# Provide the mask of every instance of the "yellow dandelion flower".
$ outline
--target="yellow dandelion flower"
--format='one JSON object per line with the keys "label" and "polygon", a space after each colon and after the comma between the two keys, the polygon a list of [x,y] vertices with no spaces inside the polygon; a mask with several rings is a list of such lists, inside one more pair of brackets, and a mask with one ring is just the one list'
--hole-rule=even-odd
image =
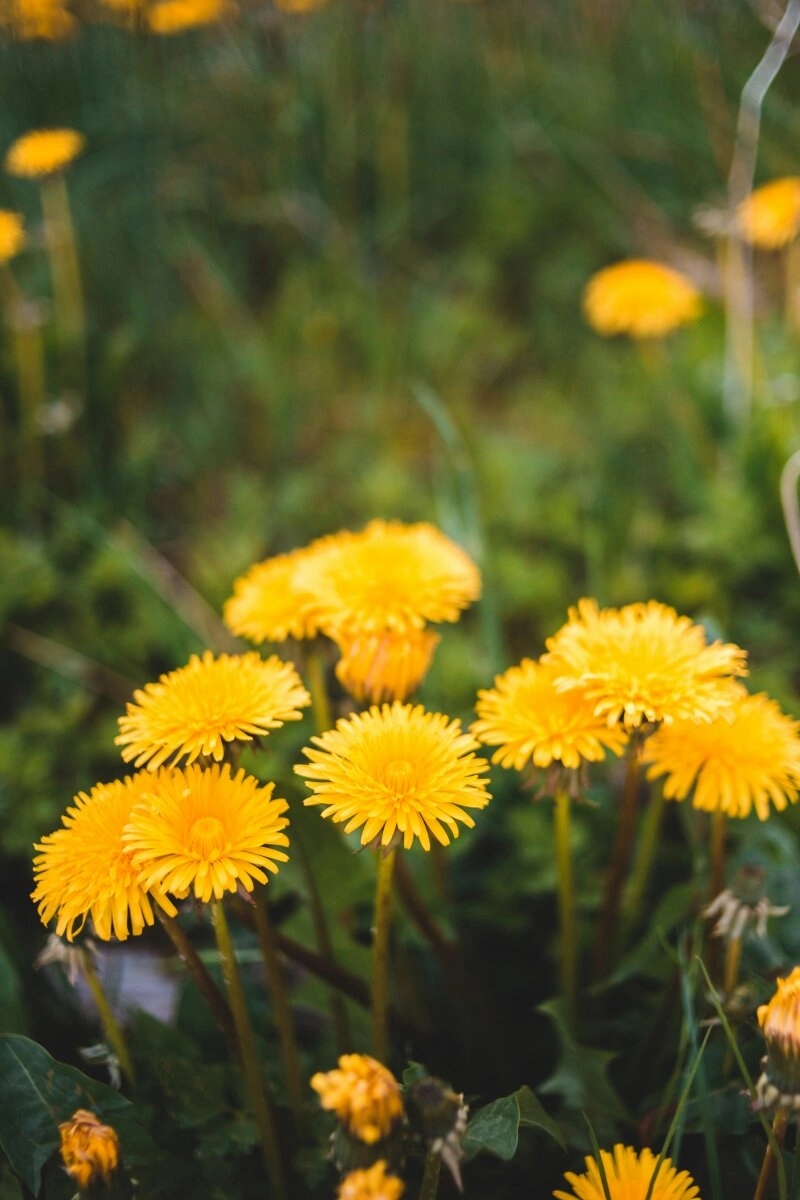
{"label": "yellow dandelion flower", "polygon": [[440,637],[427,629],[414,629],[400,633],[387,630],[380,633],[344,632],[336,639],[341,655],[336,667],[336,675],[345,690],[357,700],[375,704],[383,701],[404,700],[415,691],[426,674]]}
{"label": "yellow dandelion flower", "polygon": [[[643,1148],[639,1153],[631,1147],[616,1144],[612,1153],[601,1149],[600,1154],[606,1178],[610,1200],[644,1200],[649,1193],[651,1200],[699,1200],[699,1190],[688,1172],[676,1170],[669,1158],[663,1159],[651,1191],[650,1186],[657,1164],[657,1158],[649,1148]],[[585,1160],[587,1171],[580,1175],[570,1172],[564,1173],[572,1192],[556,1191],[552,1194],[559,1200],[605,1200],[606,1194],[597,1161],[588,1155]]]}
{"label": "yellow dandelion flower", "polygon": [[767,1054],[756,1088],[761,1105],[770,1108],[800,1109],[800,967],[795,967],[788,976],[777,980],[777,990],[769,1002],[757,1009],[757,1018],[766,1042]]}
{"label": "yellow dandelion flower", "polygon": [[119,1165],[120,1151],[118,1136],[113,1128],[104,1124],[90,1111],[78,1108],[69,1121],[59,1124],[61,1158],[68,1173],[82,1192],[94,1184],[102,1181],[107,1183]]}
{"label": "yellow dandelion flower", "polygon": [[18,254],[25,245],[25,233],[23,219],[21,215],[15,212],[7,210],[0,210],[0,263],[5,263]]}
{"label": "yellow dandelion flower", "polygon": [[397,702],[339,720],[335,729],[311,740],[320,749],[306,748],[303,752],[311,762],[294,767],[315,794],[304,801],[305,805],[326,804],[322,816],[345,824],[346,834],[361,828],[361,843],[365,845],[379,838],[382,845],[388,846],[399,833],[407,850],[417,836],[426,851],[430,849],[430,832],[442,846],[459,835],[459,821],[471,828],[475,823],[465,808],[484,808],[490,799],[483,776],[489,764],[472,752],[480,747],[472,736],[462,732],[460,721]]}
{"label": "yellow dandelion flower", "polygon": [[479,691],[476,709],[479,719],[471,727],[471,732],[485,744],[500,747],[493,756],[493,762],[520,770],[529,762],[542,769],[555,762],[571,769],[578,768],[583,761],[592,762],[603,760],[607,749],[619,754],[627,742],[627,733],[621,724],[609,725],[606,718],[595,714],[595,706],[579,688],[559,692],[554,685],[556,671],[550,664],[524,659],[521,664],[496,677],[494,689]]}
{"label": "yellow dandelion flower", "polygon": [[4,165],[7,172],[18,177],[42,178],[64,169],[84,150],[86,140],[84,135],[74,130],[61,128],[36,130],[29,132],[15,141],[7,152]]}
{"label": "yellow dandelion flower", "polygon": [[657,262],[641,259],[632,259],[621,262],[597,272],[589,281],[584,292],[583,302],[584,312],[589,325],[598,333],[605,336],[625,334],[637,339],[663,337],[677,328],[698,318],[703,310],[700,296],[690,280],[678,272]]}
{"label": "yellow dandelion flower", "polygon": [[548,651],[542,658],[554,668],[556,689],[582,688],[598,716],[604,716],[610,726],[621,719],[627,728],[636,728],[645,722],[669,722],[680,719],[709,720],[744,693],[731,677],[746,674],[746,653],[734,644],[707,643],[704,629],[657,601],[631,604],[619,609],[599,609],[595,601],[583,598],[575,609],[570,609],[568,622],[547,644]]}
{"label": "yellow dandelion flower", "polygon": [[272,557],[251,567],[246,574],[235,581],[233,594],[224,605],[223,619],[232,632],[257,644],[264,641],[281,642],[289,638],[301,639],[315,636],[318,631],[313,612],[314,596],[300,590],[297,581],[298,566],[318,543],[312,543],[311,547]]}
{"label": "yellow dandelion flower", "polygon": [[318,628],[331,637],[356,631],[360,634],[422,630],[426,622],[458,621],[461,611],[480,595],[480,571],[463,550],[429,523],[405,525],[397,521],[373,520],[359,534],[343,533],[330,538],[300,562],[296,578],[297,587],[317,600],[315,615]]}
{"label": "yellow dandelion flower", "polygon": [[310,703],[310,697],[292,665],[273,656],[265,661],[255,651],[237,657],[223,654],[216,659],[208,649],[201,657],[193,655],[186,666],[162,676],[160,681],[134,693],[135,703],[128,703],[126,715],[119,718],[120,735],[114,741],[122,747],[122,758],[153,770],[170,758],[176,763],[185,757],[188,765],[203,755],[222,761],[227,743],[266,735],[286,722],[301,719],[300,708]]}
{"label": "yellow dandelion flower", "polygon": [[323,1109],[334,1111],[340,1121],[353,1136],[368,1144],[372,1145],[386,1137],[403,1117],[403,1100],[399,1085],[390,1071],[374,1058],[359,1054],[350,1054],[339,1057],[338,1069],[325,1073],[317,1073],[310,1079],[311,1086],[319,1095]]}
{"label": "yellow dandelion flower", "polygon": [[[71,942],[90,915],[98,937],[108,941],[112,935],[124,941],[130,930],[135,936],[154,921],[150,898],[139,882],[139,872],[123,842],[123,830],[133,809],[153,786],[154,777],[145,771],[129,778],[95,786],[89,795],[80,792],[62,820],[63,828],[45,837],[34,848],[40,852],[34,859],[35,889],[32,896],[44,925],[57,915],[56,933]],[[177,915],[172,904],[158,888],[151,896],[170,916]]]}
{"label": "yellow dandelion flower", "polygon": [[146,12],[147,24],[151,31],[161,36],[171,36],[188,30],[214,24],[232,13],[230,0],[160,0]]}
{"label": "yellow dandelion flower", "polygon": [[800,230],[800,177],[785,177],[766,184],[756,189],[739,207],[738,218],[742,236],[756,247],[769,250],[781,248],[794,240]]}
{"label": "yellow dandelion flower", "polygon": [[368,1169],[355,1170],[345,1175],[339,1186],[337,1196],[339,1200],[399,1200],[404,1191],[404,1183],[398,1177],[386,1173],[386,1160],[379,1160]]}
{"label": "yellow dandelion flower", "polygon": [[77,22],[62,0],[5,0],[0,6],[0,24],[21,40],[41,39],[51,41],[60,40],[70,35],[77,27]]}
{"label": "yellow dandelion flower", "polygon": [[766,820],[770,812],[770,801],[779,812],[797,801],[800,787],[800,724],[782,713],[778,705],[764,694],[740,697],[732,707],[709,722],[678,720],[657,730],[645,745],[643,761],[650,764],[649,778],[665,774],[664,796],[682,801],[694,788],[693,807],[709,812],[720,811],[731,817],[744,818],[754,808],[760,820]]}
{"label": "yellow dandelion flower", "polygon": [[278,873],[277,862],[288,862],[288,857],[279,847],[288,847],[289,840],[285,833],[287,801],[273,797],[274,783],[262,785],[241,769],[232,778],[229,765],[215,765],[205,772],[195,765],[180,770],[164,771],[154,777],[149,798],[132,811],[123,840],[140,872],[140,881],[145,888],[158,887],[181,899],[191,893],[203,903],[243,886],[251,892],[256,882],[267,883],[267,872]]}

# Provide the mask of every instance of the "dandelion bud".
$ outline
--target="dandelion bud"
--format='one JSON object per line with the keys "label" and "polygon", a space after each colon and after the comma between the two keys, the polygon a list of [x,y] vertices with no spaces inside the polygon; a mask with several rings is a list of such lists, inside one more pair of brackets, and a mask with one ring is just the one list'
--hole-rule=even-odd
{"label": "dandelion bud", "polygon": [[434,1077],[425,1077],[412,1084],[407,1092],[406,1102],[407,1116],[412,1133],[424,1141],[428,1153],[438,1154],[451,1173],[457,1185],[461,1187],[459,1164],[463,1153],[461,1144],[467,1123],[468,1108],[463,1102],[463,1094],[455,1093],[449,1085]]}
{"label": "dandelion bud", "polygon": [[59,1125],[61,1140],[60,1153],[66,1169],[81,1191],[100,1181],[108,1182],[119,1165],[120,1153],[119,1141],[114,1129],[101,1123],[95,1115],[88,1110],[78,1109],[71,1119]]}
{"label": "dandelion bud", "polygon": [[778,979],[776,992],[769,1003],[758,1008],[757,1015],[766,1043],[767,1053],[762,1062],[762,1073],[756,1085],[759,1107],[800,1111],[800,967],[795,967],[786,979]]}

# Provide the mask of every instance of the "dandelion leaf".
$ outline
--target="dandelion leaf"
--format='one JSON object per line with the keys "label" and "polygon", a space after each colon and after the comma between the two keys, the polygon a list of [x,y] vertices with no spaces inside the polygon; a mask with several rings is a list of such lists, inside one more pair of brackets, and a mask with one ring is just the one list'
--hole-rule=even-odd
{"label": "dandelion leaf", "polygon": [[508,1162],[516,1154],[520,1127],[536,1127],[548,1133],[564,1149],[564,1139],[556,1122],[548,1115],[535,1095],[528,1086],[523,1086],[514,1093],[490,1103],[476,1113],[468,1125],[463,1144],[466,1159],[472,1158],[483,1150]]}

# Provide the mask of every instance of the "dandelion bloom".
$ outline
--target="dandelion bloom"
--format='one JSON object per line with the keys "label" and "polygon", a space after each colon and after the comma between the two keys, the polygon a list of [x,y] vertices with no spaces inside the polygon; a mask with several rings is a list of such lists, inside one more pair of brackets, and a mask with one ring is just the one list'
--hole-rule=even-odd
{"label": "dandelion bloom", "polygon": [[403,1117],[403,1100],[399,1085],[390,1071],[374,1058],[359,1054],[349,1054],[339,1057],[338,1069],[325,1073],[318,1072],[310,1079],[311,1086],[319,1095],[323,1108],[334,1111],[340,1121],[353,1136],[370,1145],[384,1139]]}
{"label": "dandelion bloom", "polygon": [[767,250],[778,249],[793,241],[800,230],[800,177],[785,177],[766,184],[754,190],[740,206],[738,212],[738,221],[743,238],[755,246]]}
{"label": "dandelion bloom", "polygon": [[368,701],[374,704],[387,700],[403,700],[414,692],[427,672],[435,649],[440,639],[438,635],[426,629],[415,629],[399,633],[388,630],[378,633],[342,633],[337,641],[341,656],[336,668],[336,675],[345,690],[358,701]]}
{"label": "dandelion bloom", "polygon": [[224,18],[231,10],[230,0],[160,0],[147,11],[146,17],[148,26],[152,32],[164,36],[170,36],[192,29],[216,23]]}
{"label": "dandelion bloom", "polygon": [[265,661],[255,651],[237,657],[223,654],[216,659],[208,649],[201,657],[193,654],[187,666],[162,676],[161,680],[133,693],[135,702],[127,705],[127,715],[119,718],[120,735],[114,741],[122,747],[122,758],[140,767],[146,764],[152,771],[171,758],[174,763],[185,757],[189,765],[202,755],[222,760],[228,742],[266,735],[286,722],[301,719],[300,708],[309,704],[310,699],[293,666],[274,656]]}
{"label": "dandelion bloom", "polygon": [[709,812],[720,811],[731,817],[746,817],[754,807],[760,820],[766,820],[770,812],[770,801],[779,812],[797,801],[800,784],[800,724],[782,713],[778,705],[764,694],[743,696],[730,708],[709,722],[676,721],[658,730],[649,740],[645,748],[643,761],[650,764],[649,778],[665,774],[664,796],[682,801],[694,787],[693,807]]}
{"label": "dandelion bloom", "polygon": [[84,150],[86,138],[82,134],[69,128],[34,130],[22,136],[13,143],[5,156],[5,170],[13,176],[36,178],[46,177],[65,168]]}
{"label": "dandelion bloom", "polygon": [[82,1192],[94,1184],[102,1181],[107,1183],[119,1165],[120,1153],[119,1141],[114,1128],[105,1125],[90,1111],[78,1108],[69,1121],[59,1124],[61,1158],[68,1173]]}
{"label": "dandelion bloom", "polygon": [[273,0],[275,6],[283,12],[294,13],[303,13],[316,10],[325,6],[329,3],[329,0]]}
{"label": "dandelion bloom", "polygon": [[[130,930],[135,936],[154,921],[150,898],[139,882],[139,872],[123,842],[123,831],[133,809],[153,787],[154,777],[145,771],[129,778],[96,785],[89,795],[80,792],[62,820],[63,828],[45,837],[34,848],[40,852],[34,859],[35,890],[32,895],[44,925],[57,915],[56,933],[71,942],[90,915],[98,937],[108,941],[112,935],[124,941]],[[177,914],[172,904],[158,888],[152,896],[169,915]]]}
{"label": "dandelion bloom", "polygon": [[495,678],[494,689],[479,691],[476,709],[479,718],[471,727],[471,731],[482,743],[500,747],[493,756],[493,762],[520,770],[530,761],[535,767],[546,768],[555,762],[572,769],[578,768],[583,761],[601,761],[607,749],[619,754],[626,744],[628,734],[620,723],[609,726],[607,718],[595,714],[595,707],[580,688],[558,691],[553,684],[557,673],[550,664],[526,659]]}
{"label": "dandelion bloom", "polygon": [[386,1173],[386,1161],[381,1159],[367,1169],[355,1170],[345,1175],[338,1188],[337,1200],[399,1200],[405,1190],[403,1181],[396,1176]]}
{"label": "dandelion bloom", "polygon": [[143,887],[158,887],[181,899],[191,892],[198,901],[207,902],[241,886],[252,892],[256,882],[267,883],[267,872],[278,873],[277,863],[289,861],[281,848],[290,845],[286,834],[288,802],[272,797],[274,783],[262,785],[241,769],[232,778],[228,764],[216,765],[205,771],[196,766],[160,773],[152,787],[150,796],[133,810],[124,833],[125,846],[139,870]]}
{"label": "dandelion bloom", "polygon": [[25,245],[25,233],[22,215],[12,211],[0,209],[0,263],[5,263],[18,254]]}
{"label": "dandelion bloom", "polygon": [[[699,1200],[699,1191],[688,1171],[677,1171],[668,1157],[663,1159],[651,1191],[650,1184],[656,1169],[657,1157],[646,1147],[639,1152],[631,1147],[616,1144],[612,1152],[599,1150],[606,1178],[610,1200],[644,1200],[649,1193],[651,1200]],[[572,1172],[565,1173],[565,1177],[573,1192],[556,1191],[552,1194],[559,1200],[605,1200],[606,1192],[597,1162],[593,1157],[586,1156],[586,1172],[580,1175]]]}
{"label": "dandelion bloom", "polygon": [[314,542],[310,547],[275,556],[254,565],[246,574],[235,581],[233,594],[224,605],[223,619],[232,632],[257,644],[264,641],[281,642],[291,637],[301,639],[315,636],[318,631],[313,612],[314,596],[301,590],[296,582],[298,569],[306,555],[314,551]]}
{"label": "dandelion bloom", "polygon": [[699,317],[702,310],[700,295],[688,278],[676,271],[659,263],[642,259],[630,259],[601,270],[590,279],[585,289],[583,299],[584,312],[589,325],[598,333],[605,336],[625,334],[637,339],[662,337]]}
{"label": "dandelion bloom", "polygon": [[59,40],[70,35],[77,27],[77,22],[62,0],[5,0],[0,5],[0,24],[22,40],[41,39],[51,41]]}
{"label": "dandelion bloom", "polygon": [[489,764],[472,752],[480,747],[472,736],[462,732],[460,721],[397,702],[338,720],[336,728],[311,739],[319,749],[307,748],[302,751],[311,762],[293,768],[316,794],[304,801],[306,805],[327,804],[321,816],[345,823],[346,834],[362,827],[361,843],[365,845],[379,837],[382,845],[389,845],[397,832],[408,850],[417,836],[426,851],[430,849],[430,832],[444,846],[459,834],[458,820],[472,828],[474,821],[464,808],[484,808],[490,799],[483,776]]}
{"label": "dandelion bloom", "polygon": [[761,1106],[800,1110],[800,967],[795,967],[786,978],[777,980],[777,989],[770,1001],[757,1009],[757,1018],[766,1042],[767,1052],[763,1071],[756,1087]]}
{"label": "dandelion bloom", "polygon": [[743,692],[731,677],[746,674],[746,654],[739,647],[717,641],[708,645],[704,629],[673,609],[655,601],[631,604],[619,609],[599,609],[595,601],[583,598],[575,609],[569,609],[569,620],[547,644],[548,651],[542,658],[554,668],[556,690],[582,688],[596,715],[605,717],[610,726],[621,719],[627,728],[636,728],[646,722],[670,722],[678,719],[708,720],[735,701]]}

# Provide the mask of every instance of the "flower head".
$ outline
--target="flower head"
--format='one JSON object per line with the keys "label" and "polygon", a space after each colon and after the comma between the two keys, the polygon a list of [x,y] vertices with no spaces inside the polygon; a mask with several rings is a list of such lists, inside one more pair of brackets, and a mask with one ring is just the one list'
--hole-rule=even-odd
{"label": "flower head", "polygon": [[224,755],[226,743],[266,735],[286,722],[301,719],[300,709],[311,701],[293,666],[274,656],[265,661],[255,651],[237,657],[223,654],[216,659],[208,649],[201,658],[193,654],[187,666],[162,676],[160,681],[134,693],[135,703],[128,703],[126,715],[119,718],[120,735],[114,741],[122,747],[122,758],[153,770],[168,760],[193,762],[202,754],[220,761]]}
{"label": "flower head", "polygon": [[403,1102],[400,1087],[391,1072],[375,1059],[367,1055],[350,1054],[339,1057],[338,1069],[325,1073],[316,1073],[311,1079],[310,1084],[318,1094],[323,1108],[333,1111],[351,1135],[370,1145],[385,1139],[403,1118]]}
{"label": "flower head", "polygon": [[230,0],[159,0],[147,12],[147,23],[151,31],[159,35],[170,36],[192,29],[216,23],[225,17],[230,10]]}
{"label": "flower head", "polygon": [[408,850],[417,836],[426,851],[430,849],[430,832],[443,846],[459,834],[459,821],[472,828],[474,821],[464,808],[483,808],[490,801],[483,776],[489,764],[471,752],[478,748],[477,741],[461,730],[460,721],[397,702],[340,720],[335,728],[311,740],[318,749],[306,748],[303,752],[311,762],[294,767],[315,793],[304,804],[326,804],[322,816],[345,824],[346,834],[360,828],[363,846],[378,838],[385,847],[399,834]]}
{"label": "flower head", "polygon": [[25,243],[25,233],[22,215],[8,210],[0,210],[0,263],[7,262],[21,251]]}
{"label": "flower head", "polygon": [[[35,889],[32,896],[44,925],[57,915],[56,933],[71,942],[90,915],[98,937],[108,941],[112,935],[124,941],[130,932],[137,935],[154,920],[150,897],[139,881],[139,872],[123,842],[123,831],[132,810],[153,786],[153,776],[144,771],[129,778],[96,785],[89,795],[80,792],[62,820],[63,828],[43,838],[34,848],[40,853],[34,858]],[[174,907],[158,887],[151,895],[170,916],[177,914]]]}
{"label": "flower head", "polygon": [[800,230],[800,177],[785,177],[768,183],[754,190],[740,206],[738,212],[738,221],[743,238],[755,246],[767,250],[779,249],[794,240]]}
{"label": "flower head", "polygon": [[637,339],[663,337],[677,328],[698,318],[703,310],[699,294],[689,279],[678,272],[657,262],[641,259],[632,259],[621,262],[597,272],[589,281],[584,292],[583,305],[587,321],[596,332],[605,336],[625,334]]}
{"label": "flower head", "polygon": [[762,1074],[755,1086],[761,1106],[800,1110],[800,967],[794,967],[788,977],[777,980],[777,989],[771,1000],[757,1009],[757,1018],[766,1042],[767,1052]]}
{"label": "flower head", "polygon": [[496,677],[494,689],[479,691],[476,709],[479,719],[471,727],[472,733],[484,743],[498,747],[492,761],[520,770],[530,761],[536,767],[545,768],[556,762],[574,770],[584,762],[603,760],[607,749],[619,754],[626,744],[627,734],[622,725],[609,725],[604,715],[595,715],[595,706],[580,688],[560,691],[554,687],[556,672],[550,664],[524,659],[521,664]]}
{"label": "flower head", "polygon": [[[645,1200],[658,1160],[649,1148],[643,1148],[639,1153],[631,1147],[616,1144],[612,1153],[601,1149],[600,1154],[608,1188],[609,1200]],[[699,1200],[699,1191],[688,1171],[677,1171],[669,1158],[664,1158],[659,1169],[652,1189],[649,1193],[651,1200]],[[587,1155],[585,1160],[587,1169],[581,1176],[570,1171],[564,1175],[573,1191],[556,1191],[552,1194],[559,1200],[605,1200],[606,1193],[596,1159]]]}
{"label": "flower head", "polygon": [[229,766],[214,765],[210,770],[202,770],[196,765],[151,777],[150,796],[133,810],[124,834],[125,845],[140,873],[141,883],[148,888],[158,887],[181,899],[191,893],[203,903],[243,886],[251,892],[256,882],[267,883],[267,872],[277,873],[277,862],[288,862],[288,857],[279,847],[287,847],[290,841],[283,831],[288,824],[286,800],[271,797],[275,784],[260,786],[257,780],[240,769],[232,778]]}
{"label": "flower head", "polygon": [[367,1169],[352,1171],[345,1175],[339,1186],[337,1194],[338,1200],[399,1200],[405,1189],[404,1183],[398,1177],[386,1173],[386,1161],[381,1159]]}
{"label": "flower head", "polygon": [[596,715],[605,717],[610,726],[621,719],[627,728],[636,728],[645,722],[671,722],[678,719],[709,720],[743,693],[730,677],[746,674],[745,653],[735,645],[716,642],[708,646],[704,629],[657,601],[631,604],[619,609],[599,609],[593,600],[583,598],[575,609],[570,609],[568,623],[547,643],[548,651],[542,659],[553,666],[558,690],[582,688]]}
{"label": "flower head", "polygon": [[5,168],[9,174],[22,177],[41,178],[55,173],[65,168],[84,150],[86,138],[82,134],[70,128],[34,130],[22,136],[13,143],[5,156]]}
{"label": "flower head", "polygon": [[419,685],[428,670],[434,651],[440,639],[438,635],[426,629],[413,629],[399,633],[389,630],[378,633],[345,632],[337,640],[342,655],[336,667],[336,675],[343,687],[357,700],[378,703],[387,700],[405,700]]}
{"label": "flower head", "polygon": [[39,39],[53,41],[62,39],[70,35],[77,27],[77,21],[67,7],[63,0],[9,0],[5,5],[0,24],[9,28],[11,32],[22,40]]}
{"label": "flower head", "polygon": [[312,543],[311,547],[272,557],[251,567],[247,573],[235,581],[233,594],[224,605],[223,619],[233,633],[258,644],[264,641],[281,642],[290,637],[300,639],[315,636],[318,631],[313,612],[314,596],[301,589],[297,581],[298,567],[318,543]]}
{"label": "flower head", "polygon": [[760,820],[766,820],[770,812],[770,801],[779,812],[797,801],[800,787],[800,724],[783,714],[776,703],[763,694],[743,696],[709,723],[679,719],[655,732],[645,747],[643,761],[650,763],[649,776],[667,775],[663,791],[667,798],[683,800],[694,787],[693,807],[709,812],[720,811],[731,817],[746,817],[754,807]]}
{"label": "flower head", "polygon": [[108,1182],[119,1165],[120,1153],[119,1141],[114,1128],[105,1125],[90,1111],[78,1108],[69,1121],[59,1124],[61,1157],[68,1173],[82,1192],[98,1181]]}

